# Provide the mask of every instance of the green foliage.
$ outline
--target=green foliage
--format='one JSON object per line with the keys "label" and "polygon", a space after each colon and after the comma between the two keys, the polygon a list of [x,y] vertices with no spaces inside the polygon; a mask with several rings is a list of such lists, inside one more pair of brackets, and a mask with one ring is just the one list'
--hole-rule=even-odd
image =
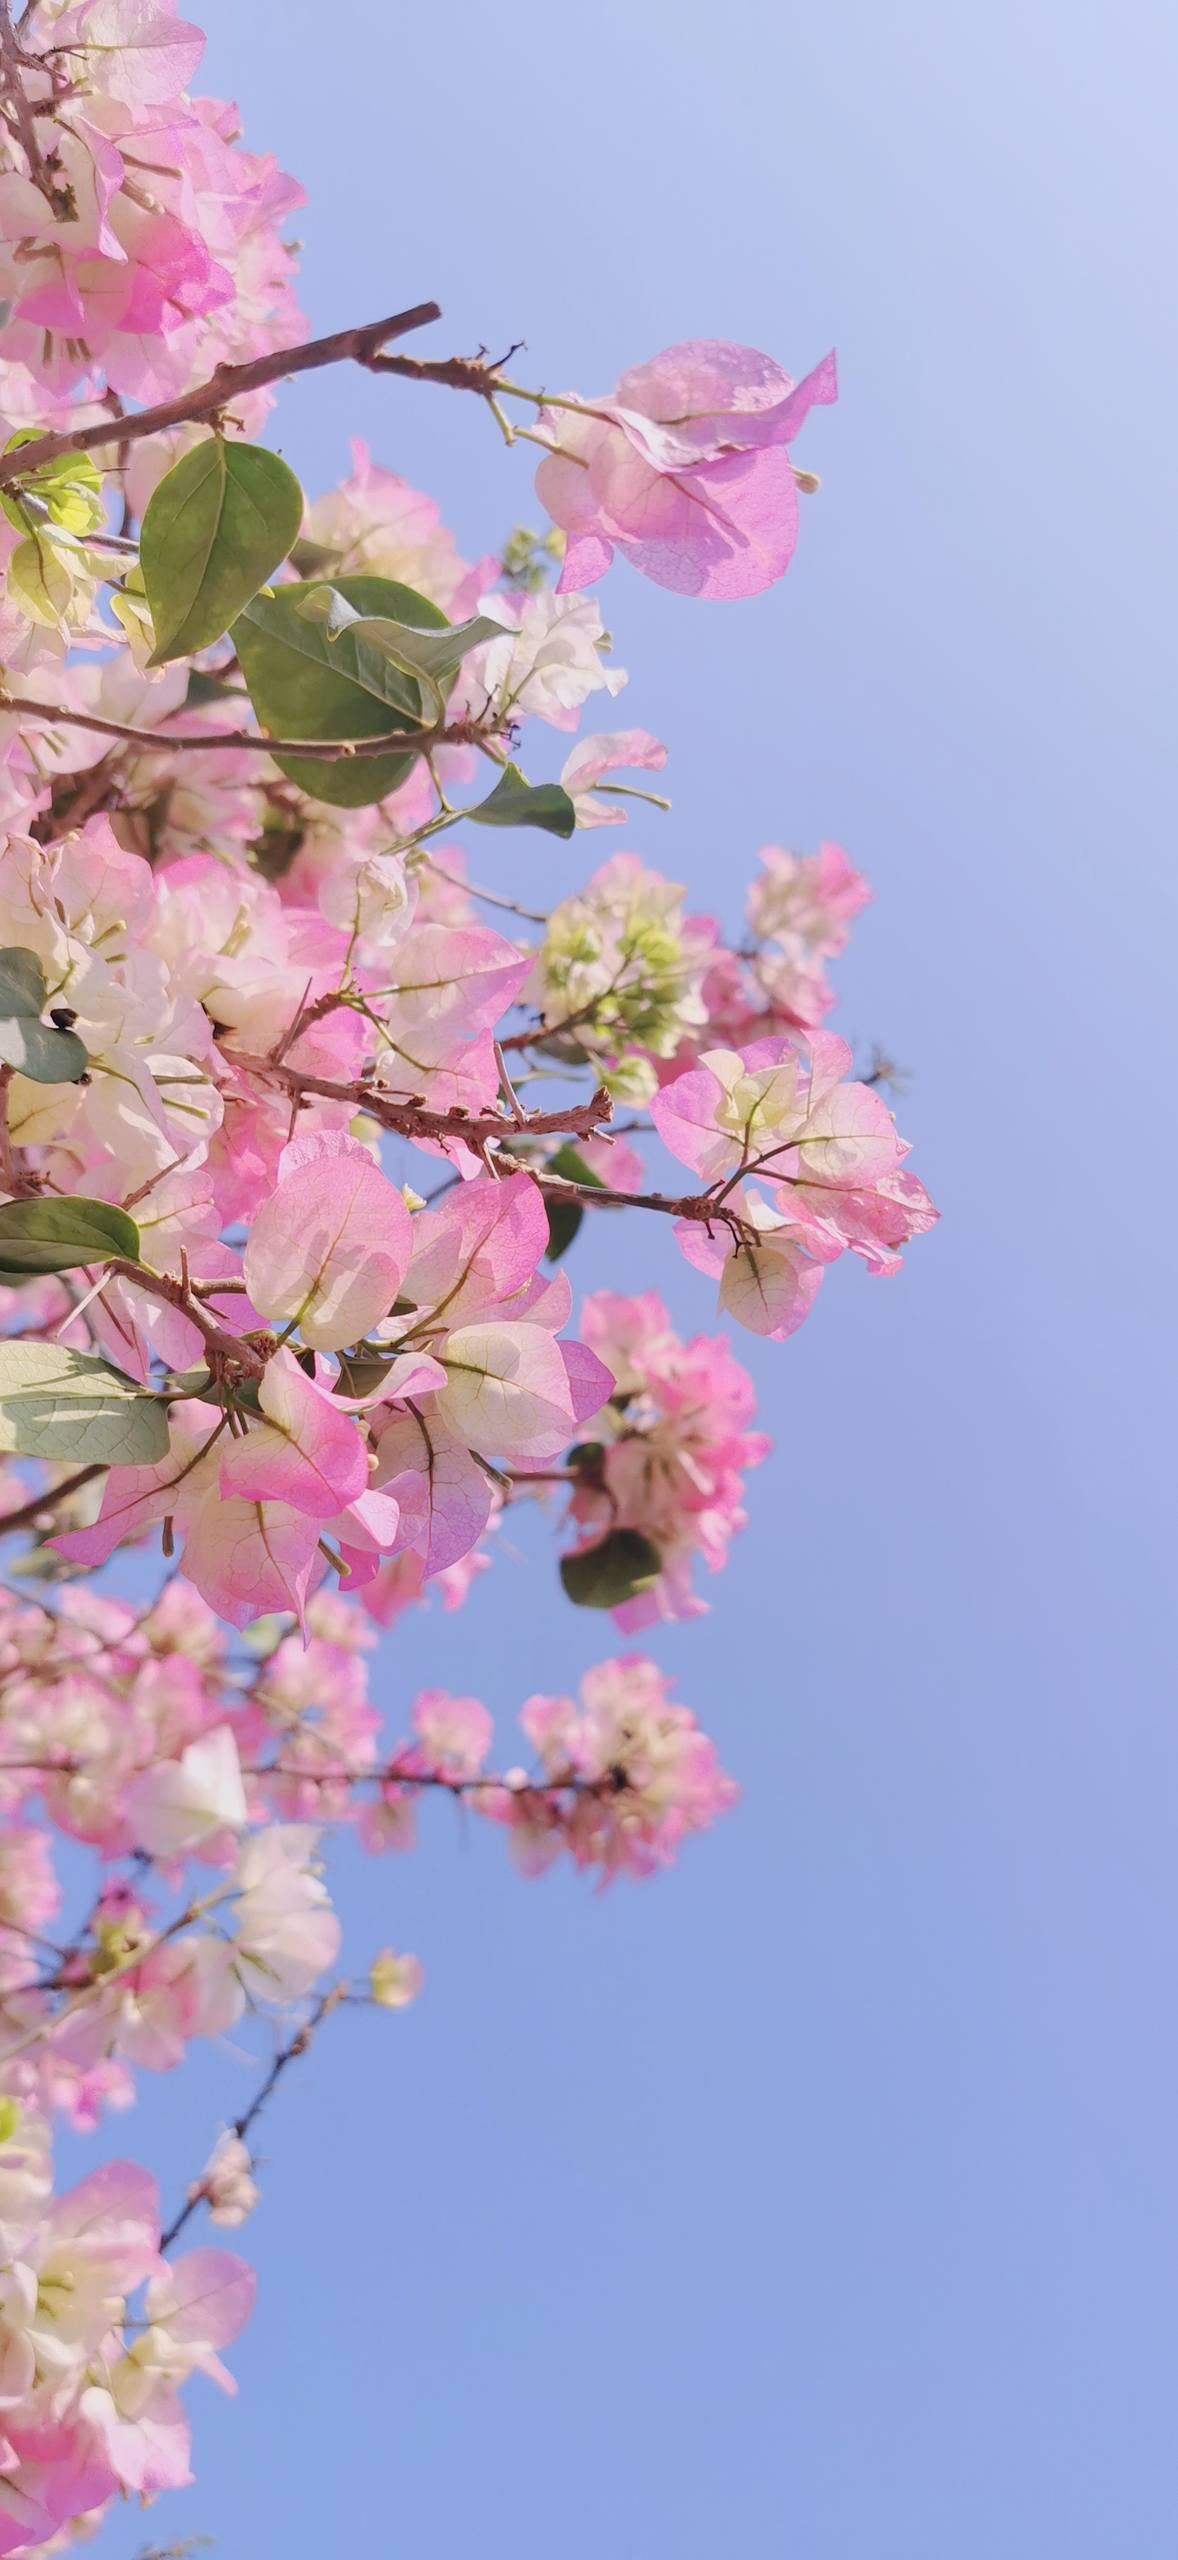
{"label": "green foliage", "polygon": [[550,579],[555,564],[563,557],[566,536],[555,526],[542,534],[522,524],[514,529],[505,543],[500,564],[505,582],[515,591],[530,594],[539,593]]}
{"label": "green foliage", "polygon": [[5,574],[8,596],[22,607],[42,627],[57,628],[72,599],[74,582],[69,568],[45,533],[34,532],[16,545],[8,561]]}
{"label": "green foliage", "polygon": [[[10,522],[24,534],[36,520],[46,521],[73,537],[83,538],[99,526],[103,515],[101,475],[88,454],[66,453],[34,467],[23,482],[6,485],[0,493],[0,506]],[[11,436],[4,448],[6,455],[39,438],[44,431],[40,427],[24,427]]]}
{"label": "green foliage", "polygon": [[337,586],[311,586],[301,610],[306,619],[322,623],[333,645],[347,634],[361,663],[369,650],[397,670],[420,681],[431,719],[441,718],[446,694],[465,656],[480,643],[502,636],[503,625],[479,615],[461,624],[430,631],[387,616],[359,614]]}
{"label": "green foliage", "polygon": [[19,1017],[38,1018],[46,1003],[47,991],[42,964],[34,952],[19,946],[0,947],[0,1018]]}
{"label": "green foliage", "polygon": [[42,1084],[76,1083],[86,1070],[88,1059],[84,1045],[71,1030],[45,1025],[39,1018],[46,1005],[47,991],[42,966],[35,953],[17,946],[0,947],[0,1063]]}
{"label": "green foliage", "polygon": [[114,1258],[138,1260],[140,1238],[136,1223],[123,1209],[103,1201],[74,1196],[69,1198],[31,1197],[0,1204],[0,1282],[14,1282],[33,1274],[55,1273],[103,1263]]}
{"label": "green foliage", "polygon": [[563,839],[572,837],[576,824],[575,808],[569,794],[558,784],[530,785],[515,764],[508,762],[488,799],[475,807],[462,812],[463,818],[488,826],[537,828]]}
{"label": "green foliage", "polygon": [[[326,623],[306,614],[307,599],[322,591],[322,579],[295,582],[254,598],[232,627],[232,635],[258,722],[274,736],[323,741],[376,738],[386,732],[428,725],[419,682],[344,628],[333,637]],[[323,762],[287,755],[276,759],[283,773],[311,796],[337,806],[358,807],[377,802],[403,783],[416,758],[413,750]],[[394,580],[357,574],[339,579],[332,590],[361,617],[376,617],[426,630],[446,630],[445,617],[427,600]]]}
{"label": "green foliage", "polygon": [[154,1464],[166,1455],[169,1442],[165,1407],[102,1360],[70,1350],[59,1343],[12,1339],[0,1342],[0,1452],[77,1463]]}
{"label": "green foliage", "polygon": [[[584,1207],[578,1200],[552,1195],[545,1200],[549,1234],[546,1258],[555,1263],[560,1260],[575,1238],[583,1221]],[[566,1180],[604,1188],[599,1178],[572,1145],[561,1145],[544,1168]]]}
{"label": "green foliage", "polygon": [[652,1586],[661,1573],[661,1557],[650,1540],[634,1529],[620,1528],[612,1530],[597,1545],[560,1559],[560,1576],[566,1595],[578,1606],[612,1610]]}
{"label": "green foliage", "polygon": [[298,535],[303,509],[302,489],[287,465],[269,450],[215,435],[185,453],[160,482],[147,506],[140,537],[140,562],[157,643],[150,663],[157,666],[200,649],[220,638],[288,554]]}

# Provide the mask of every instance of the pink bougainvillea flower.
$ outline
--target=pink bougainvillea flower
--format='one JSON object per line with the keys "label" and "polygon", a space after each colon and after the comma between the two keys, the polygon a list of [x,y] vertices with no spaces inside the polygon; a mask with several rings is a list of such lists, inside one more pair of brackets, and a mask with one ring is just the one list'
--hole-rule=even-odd
{"label": "pink bougainvillea flower", "polygon": [[490,1518],[492,1499],[490,1481],[457,1432],[449,1428],[441,1412],[432,1404],[427,1411],[393,1412],[377,1439],[377,1485],[397,1498],[405,1547],[421,1555],[427,1577],[456,1564],[476,1545]]}
{"label": "pink bougainvillea flower", "polygon": [[433,1309],[450,1329],[511,1300],[532,1278],[548,1244],[548,1225],[542,1195],[528,1174],[521,1171],[503,1178],[477,1177],[467,1182],[440,1209],[420,1211],[413,1221],[413,1252],[406,1284],[407,1293],[418,1307]]}
{"label": "pink bougainvillea flower", "polygon": [[402,1197],[365,1148],[342,1134],[326,1132],[293,1141],[281,1157],[278,1188],[253,1219],[243,1267],[250,1298],[267,1320],[299,1324],[305,1344],[330,1351],[358,1339],[387,1315],[397,1296],[411,1252],[411,1225]]}
{"label": "pink bougainvillea flower", "polygon": [[[731,1214],[709,1226],[686,1220],[676,1230],[682,1250],[697,1267],[721,1272],[720,1302],[741,1324],[777,1339],[793,1330],[808,1310],[820,1281],[817,1267],[850,1248],[877,1274],[897,1270],[899,1245],[935,1224],[937,1213],[922,1184],[902,1169],[908,1150],[879,1091],[847,1077],[852,1053],[836,1034],[812,1032],[803,1048],[779,1037],[757,1041],[740,1051],[712,1050],[655,1094],[650,1111],[666,1146],[717,1192],[717,1204]],[[734,1176],[756,1177],[771,1193],[771,1201],[733,1189]]]}
{"label": "pink bougainvillea flower", "polygon": [[541,1872],[564,1847],[579,1867],[599,1866],[603,1885],[620,1872],[642,1877],[669,1863],[687,1834],[706,1828],[735,1802],[739,1788],[721,1768],[716,1750],[690,1711],[670,1698],[670,1680],[646,1657],[629,1654],[595,1666],[582,1677],[580,1700],[538,1694],[527,1701],[519,1717],[549,1779],[576,1778],[580,1792],[557,1804],[527,1785],[487,1792],[486,1811],[510,1827],[517,1857],[525,1872]]}
{"label": "pink bougainvillea flower", "polygon": [[258,1400],[264,1423],[231,1443],[219,1466],[221,1492],[250,1498],[284,1501],[315,1519],[328,1520],[363,1494],[369,1481],[365,1445],[350,1414],[311,1381],[291,1351],[284,1346],[272,1355],[260,1384]]}
{"label": "pink bougainvillea flower", "polygon": [[507,1457],[540,1459],[559,1456],[580,1423],[589,1419],[608,1398],[613,1376],[585,1345],[558,1343],[543,1326],[529,1321],[461,1326],[448,1336],[443,1356],[448,1385],[438,1401],[447,1421],[470,1448]]}
{"label": "pink bougainvillea flower", "polygon": [[171,1408],[169,1450],[165,1457],[153,1465],[110,1468],[104,1480],[101,1507],[96,1521],[90,1527],[63,1533],[52,1542],[70,1562],[90,1568],[103,1564],[119,1545],[168,1515],[183,1521],[216,1481],[216,1458],[211,1444],[224,1418],[217,1408],[194,1399],[180,1402]]}
{"label": "pink bougainvillea flower", "polygon": [[154,2350],[181,2371],[200,2370],[230,2393],[237,2388],[218,2360],[216,2349],[234,2340],[252,2312],[256,2290],[255,2272],[233,2254],[216,2248],[194,2249],[149,2281],[145,2304],[147,2318],[157,2336]]}
{"label": "pink bougainvillea flower", "polygon": [[861,1185],[896,1169],[908,1151],[879,1092],[846,1076],[852,1062],[850,1048],[835,1034],[818,1031],[810,1035],[804,1051],[786,1039],[765,1039],[741,1051],[708,1050],[697,1066],[669,1082],[651,1099],[651,1115],[668,1149],[710,1183],[739,1170],[762,1173],[766,1180],[803,1180],[834,1185]]}
{"label": "pink bougainvillea flower", "polygon": [[[626,810],[592,790],[605,774],[618,770],[661,771],[668,759],[665,745],[641,728],[626,731],[591,735],[579,741],[566,760],[560,775],[561,784],[573,800],[578,829],[626,822]],[[603,788],[627,797],[648,798],[655,796],[610,783]]]}
{"label": "pink bougainvillea flower", "polygon": [[201,1501],[188,1526],[183,1558],[185,1574],[217,1613],[239,1628],[272,1611],[293,1611],[304,1626],[306,1597],[327,1568],[319,1549],[319,1522],[286,1501],[225,1496],[217,1486]]}
{"label": "pink bougainvillea flower", "polygon": [[248,1816],[236,1744],[231,1729],[223,1725],[191,1742],[177,1761],[161,1761],[134,1782],[128,1798],[128,1810],[137,1843],[155,1856],[167,1859],[188,1854],[220,1831],[244,1826]]}
{"label": "pink bougainvillea flower", "polygon": [[698,1269],[719,1277],[718,1305],[746,1329],[778,1341],[795,1332],[810,1311],[822,1280],[824,1265],[838,1258],[839,1242],[816,1233],[811,1223],[795,1221],[742,1187],[728,1200],[744,1231],[740,1233],[718,1221],[710,1228],[690,1220],[677,1223],[674,1234],[686,1259]]}
{"label": "pink bougainvillea flower", "polygon": [[75,47],[88,54],[98,51],[102,58],[102,81],[109,94],[136,110],[174,100],[185,90],[204,53],[205,39],[201,29],[144,0],[81,0],[81,4],[54,19],[53,40],[58,47]]}
{"label": "pink bougainvillea flower", "polygon": [[485,1705],[474,1697],[456,1696],[440,1689],[427,1689],[417,1695],[410,1714],[424,1765],[452,1779],[467,1779],[481,1772],[493,1740],[493,1721]]}
{"label": "pink bougainvillea flower", "polygon": [[799,855],[776,845],[761,850],[762,875],[751,886],[747,902],[748,920],[757,934],[780,942],[785,949],[833,958],[845,947],[851,922],[873,895],[868,881],[855,869],[841,845],[823,841],[816,856]]}
{"label": "pink bougainvillea flower", "polygon": [[540,421],[554,448],[537,469],[537,495],[569,539],[558,592],[579,589],[603,574],[616,550],[655,582],[686,594],[729,600],[759,592],[785,573],[797,542],[797,479],[787,450],[812,405],[837,398],[836,362],[830,355],[799,384],[757,351],[715,340],[678,345],[622,377],[612,398],[545,409]]}

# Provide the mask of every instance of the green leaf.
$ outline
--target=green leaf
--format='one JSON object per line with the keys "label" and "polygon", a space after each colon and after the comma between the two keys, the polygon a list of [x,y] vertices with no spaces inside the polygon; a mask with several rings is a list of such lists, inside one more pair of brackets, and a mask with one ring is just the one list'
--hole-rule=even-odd
{"label": "green leaf", "polygon": [[[554,1263],[562,1257],[574,1240],[583,1221],[584,1209],[580,1202],[555,1195],[544,1199],[550,1234],[545,1257]],[[547,1162],[545,1171],[555,1173],[567,1180],[602,1188],[601,1179],[588,1165],[573,1146],[566,1144],[561,1146]]]}
{"label": "green leaf", "polygon": [[6,581],[9,594],[40,626],[57,628],[72,599],[74,582],[69,568],[56,552],[48,536],[38,534],[21,541],[15,547],[7,563]]}
{"label": "green leaf", "polygon": [[39,1197],[16,1200],[0,1205],[0,1261],[6,1277],[60,1272],[121,1258],[139,1259],[139,1230],[134,1220],[120,1207],[84,1197],[63,1198]]}
{"label": "green leaf", "polygon": [[[94,530],[103,521],[102,477],[88,454],[63,453],[33,468],[25,479],[0,491],[0,507],[20,532],[29,532],[32,517],[46,519],[78,538]],[[6,441],[5,454],[16,452],[21,446],[40,439],[44,429],[34,426],[19,429]]]}
{"label": "green leaf", "polygon": [[339,1372],[333,1391],[342,1396],[360,1397],[372,1394],[394,1367],[394,1355],[385,1357],[357,1355],[349,1356],[339,1353]]}
{"label": "green leaf", "polygon": [[574,1146],[565,1142],[548,1160],[544,1169],[566,1180],[587,1184],[595,1188],[607,1188],[600,1176],[592,1169]]}
{"label": "green leaf", "polygon": [[336,586],[311,586],[301,610],[305,618],[323,625],[333,646],[346,632],[359,652],[371,649],[402,673],[418,678],[433,693],[432,714],[438,717],[448,689],[465,656],[482,642],[502,636],[503,626],[482,615],[438,630],[425,630],[387,616],[358,614]]}
{"label": "green leaf", "polygon": [[[258,721],[272,735],[322,741],[373,738],[391,730],[425,725],[420,685],[381,653],[356,642],[346,630],[333,640],[324,624],[308,618],[302,607],[322,579],[284,585],[269,596],[256,596],[234,624],[231,633]],[[403,782],[415,760],[414,750],[323,763],[288,755],[276,758],[282,772],[312,797],[336,806],[357,807],[377,802]],[[445,618],[429,601],[395,581],[357,574],[336,580],[335,591],[361,616],[377,616],[427,629],[445,629]]]}
{"label": "green leaf", "polygon": [[574,834],[576,822],[574,805],[568,793],[558,784],[529,785],[516,765],[508,763],[493,791],[483,803],[462,812],[463,817],[484,825],[508,827],[535,827],[567,840]]}
{"label": "green leaf", "polygon": [[567,1596],[578,1606],[612,1610],[652,1586],[661,1573],[661,1557],[651,1541],[633,1529],[614,1529],[597,1545],[560,1559],[561,1580]]}
{"label": "green leaf", "polygon": [[70,1350],[57,1343],[12,1339],[0,1343],[0,1452],[84,1463],[152,1464],[166,1455],[169,1440],[163,1404],[99,1359]]}
{"label": "green leaf", "polygon": [[545,1202],[548,1231],[548,1240],[544,1257],[553,1263],[558,1263],[574,1241],[584,1220],[584,1208],[579,1201],[548,1198]]}
{"label": "green leaf", "polygon": [[184,705],[185,709],[202,708],[213,705],[223,709],[229,700],[231,689],[223,672],[206,670],[194,665],[189,670]]}
{"label": "green leaf", "polygon": [[266,449],[215,435],[184,454],[159,483],[148,504],[140,535],[140,561],[157,643],[149,664],[160,665],[217,641],[289,553],[300,529],[304,502],[298,481],[282,459]]}
{"label": "green leaf", "polygon": [[338,565],[341,557],[340,550],[301,536],[292,547],[290,555],[291,563],[300,579],[329,577]]}
{"label": "green leaf", "polygon": [[72,1032],[62,1032],[28,1019],[0,1019],[0,1062],[36,1082],[49,1085],[77,1082],[88,1067],[88,1054],[81,1040]]}
{"label": "green leaf", "polygon": [[37,1019],[45,1008],[47,991],[42,964],[34,952],[18,946],[0,947],[0,1018],[23,1017]]}
{"label": "green leaf", "polygon": [[186,1371],[169,1373],[169,1392],[180,1397],[204,1397],[211,1386],[211,1374],[207,1366],[202,1364]]}
{"label": "green leaf", "polygon": [[16,945],[0,948],[0,1064],[43,1084],[75,1083],[87,1069],[88,1054],[81,1040],[71,1031],[48,1027],[39,1020],[47,993],[42,965],[36,954]]}

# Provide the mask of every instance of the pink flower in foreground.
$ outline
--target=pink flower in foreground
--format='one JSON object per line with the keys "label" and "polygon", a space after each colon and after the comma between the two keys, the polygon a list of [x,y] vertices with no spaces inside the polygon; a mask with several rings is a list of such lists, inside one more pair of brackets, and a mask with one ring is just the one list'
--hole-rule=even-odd
{"label": "pink flower in foreground", "polygon": [[278,1189],[253,1220],[243,1268],[251,1297],[262,1316],[281,1322],[299,1321],[304,1342],[316,1349],[336,1349],[385,1318],[395,1299],[410,1256],[410,1221],[401,1196],[362,1146],[344,1135],[321,1133],[291,1142],[280,1163]]}
{"label": "pink flower in foreground", "polygon": [[[578,828],[625,823],[626,811],[592,789],[605,774],[620,770],[661,771],[667,761],[667,747],[645,730],[639,729],[590,735],[579,741],[566,760],[559,779],[573,800]],[[605,782],[604,792],[646,799],[659,798],[634,787]]]}
{"label": "pink flower in foreground", "polygon": [[[803,1048],[782,1038],[757,1041],[740,1051],[704,1051],[697,1066],[666,1084],[651,1102],[651,1115],[666,1146],[710,1187],[731,1216],[707,1224],[685,1221],[676,1229],[683,1251],[697,1267],[721,1271],[720,1304],[747,1328],[779,1338],[796,1328],[811,1304],[821,1276],[818,1267],[850,1248],[877,1274],[898,1270],[900,1245],[933,1226],[938,1215],[922,1184],[903,1168],[908,1151],[879,1092],[847,1077],[852,1053],[833,1033],[814,1032]],[[740,1175],[754,1177],[772,1192],[771,1204],[745,1191]]]}
{"label": "pink flower in foreground", "polygon": [[797,386],[769,357],[724,341],[692,341],[674,347],[623,376],[611,398],[544,409],[540,419],[553,447],[536,472],[536,494],[569,538],[558,593],[581,588],[605,573],[616,549],[653,581],[684,594],[729,599],[758,593],[785,573],[797,542],[798,485],[787,450],[813,404],[830,404],[838,396],[834,356],[829,356]]}

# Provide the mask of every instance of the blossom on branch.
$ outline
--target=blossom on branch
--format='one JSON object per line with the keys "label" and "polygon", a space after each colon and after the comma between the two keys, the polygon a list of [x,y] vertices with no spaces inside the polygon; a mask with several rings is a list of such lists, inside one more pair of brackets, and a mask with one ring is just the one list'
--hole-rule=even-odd
{"label": "blossom on branch", "polygon": [[788,450],[812,406],[837,397],[834,357],[829,356],[797,386],[766,356],[723,341],[696,341],[678,345],[622,376],[613,395],[590,402],[563,401],[540,413],[552,450],[536,471],[536,494],[568,538],[558,591],[569,592],[594,582],[609,566],[615,549],[655,582],[685,595],[732,599],[755,594],[785,574],[797,542],[797,480]]}

